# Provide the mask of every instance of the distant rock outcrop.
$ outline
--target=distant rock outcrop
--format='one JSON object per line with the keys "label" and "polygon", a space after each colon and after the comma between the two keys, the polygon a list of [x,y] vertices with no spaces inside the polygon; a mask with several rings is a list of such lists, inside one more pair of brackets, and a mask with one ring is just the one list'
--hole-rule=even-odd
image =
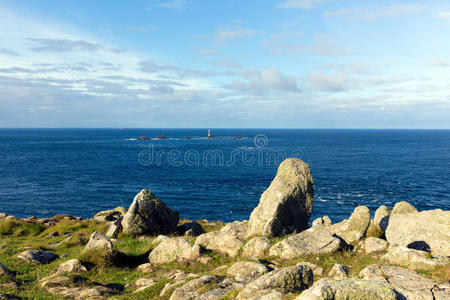
{"label": "distant rock outcrop", "polygon": [[143,189],[140,193],[136,195],[133,202],[124,216],[122,222],[123,232],[132,235],[152,235],[167,234],[176,232],[179,219],[179,213],[171,209],[148,189]]}
{"label": "distant rock outcrop", "polygon": [[252,212],[249,221],[249,236],[259,235],[270,236],[281,236],[295,232],[300,232],[308,228],[308,222],[312,211],[314,199],[313,180],[308,164],[301,160],[293,158],[283,160],[278,169],[277,174],[267,190],[262,195],[259,204]]}

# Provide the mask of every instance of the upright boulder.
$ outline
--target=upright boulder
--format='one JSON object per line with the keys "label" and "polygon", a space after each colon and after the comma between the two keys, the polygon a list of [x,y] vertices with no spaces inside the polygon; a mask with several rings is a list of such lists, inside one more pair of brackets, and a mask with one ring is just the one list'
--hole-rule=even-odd
{"label": "upright boulder", "polygon": [[365,237],[367,231],[369,227],[371,220],[370,213],[369,209],[365,206],[357,206],[354,210],[348,221],[342,231],[337,231],[336,234],[344,239],[348,244],[353,243]]}
{"label": "upright boulder", "polygon": [[123,232],[132,235],[145,235],[143,234],[153,235],[166,234],[176,232],[179,219],[179,213],[171,209],[148,189],[143,189],[140,193],[136,195],[133,202],[124,216],[122,222]]}
{"label": "upright boulder", "polygon": [[412,213],[416,213],[418,212],[416,208],[409,203],[405,201],[400,201],[402,202],[397,202],[394,206],[392,212],[392,214],[403,214]]}
{"label": "upright boulder", "polygon": [[391,244],[397,244],[403,246],[408,246],[414,248],[414,244],[422,244],[431,250],[431,254],[435,256],[450,256],[450,211],[444,211],[440,209],[432,210],[413,213],[400,214],[398,213],[390,215],[389,222],[386,232],[386,239]]}
{"label": "upright boulder", "polygon": [[258,205],[251,214],[249,222],[249,230],[248,235],[281,236],[295,232],[300,232],[308,228],[308,222],[312,211],[314,199],[313,180],[308,164],[301,160],[294,158],[290,158],[283,161],[278,168],[277,174],[267,190],[262,195]]}

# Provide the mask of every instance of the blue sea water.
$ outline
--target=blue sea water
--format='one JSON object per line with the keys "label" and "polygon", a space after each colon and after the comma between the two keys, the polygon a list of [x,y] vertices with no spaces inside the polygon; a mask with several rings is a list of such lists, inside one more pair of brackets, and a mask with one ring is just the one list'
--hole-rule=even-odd
{"label": "blue sea water", "polygon": [[[314,178],[315,200],[312,219],[326,214],[335,222],[347,218],[357,205],[366,205],[373,211],[382,204],[392,207],[397,201],[407,200],[420,210],[440,208],[450,210],[450,130],[341,130],[221,129],[213,130],[214,139],[206,139],[207,129],[0,129],[0,211],[20,217],[36,216],[41,217],[62,214],[90,217],[99,211],[120,206],[128,207],[136,194],[143,188],[149,188],[171,207],[180,212],[181,218],[231,221],[247,219],[259,200],[261,194],[269,185],[276,173],[277,164],[285,157],[299,157],[309,164]],[[155,137],[162,134],[169,138],[162,140],[135,140],[139,136]]]}

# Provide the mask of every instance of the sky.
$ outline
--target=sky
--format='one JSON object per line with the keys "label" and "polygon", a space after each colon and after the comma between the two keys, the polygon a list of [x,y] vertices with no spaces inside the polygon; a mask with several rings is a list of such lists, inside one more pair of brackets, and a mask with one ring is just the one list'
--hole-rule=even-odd
{"label": "sky", "polygon": [[438,0],[429,1],[315,0],[158,0],[136,1],[86,0],[68,1],[62,0],[18,1],[0,0],[0,127],[28,127],[203,128],[450,128],[450,2]]}

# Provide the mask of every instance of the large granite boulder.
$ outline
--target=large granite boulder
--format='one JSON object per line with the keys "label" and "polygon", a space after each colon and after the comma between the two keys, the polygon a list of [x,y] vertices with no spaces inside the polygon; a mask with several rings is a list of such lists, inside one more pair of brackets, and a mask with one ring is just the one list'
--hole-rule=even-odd
{"label": "large granite boulder", "polygon": [[360,243],[360,247],[365,253],[370,254],[385,251],[388,247],[388,243],[384,240],[379,238],[373,237],[369,237]]}
{"label": "large granite boulder", "polygon": [[272,236],[281,236],[295,232],[300,232],[308,228],[308,222],[312,211],[314,199],[313,180],[308,164],[301,160],[293,158],[289,158],[282,162],[279,167],[276,176],[268,188],[262,195],[258,205],[251,214],[249,221],[249,236],[257,235]]}
{"label": "large granite boulder", "polygon": [[312,287],[302,293],[296,300],[345,300],[349,299],[380,300],[396,300],[397,298],[395,293],[391,287],[387,284],[379,281],[365,280],[353,278],[322,278],[314,283]]}
{"label": "large granite boulder", "polygon": [[416,213],[418,212],[416,208],[409,203],[405,201],[400,201],[402,202],[397,202],[394,206],[392,211],[391,214],[403,214],[412,213]]}
{"label": "large granite boulder", "polygon": [[140,193],[136,195],[133,202],[124,216],[122,222],[123,232],[132,235],[145,235],[143,234],[153,235],[166,234],[176,232],[179,219],[179,213],[171,209],[148,189],[143,189]]}
{"label": "large granite boulder", "polygon": [[96,252],[96,251],[105,253],[109,254],[113,254],[114,248],[112,241],[106,236],[102,234],[97,232],[93,232],[90,237],[89,241],[88,242],[83,250],[83,252],[88,252],[92,251]]}
{"label": "large granite boulder", "polygon": [[348,244],[353,243],[360,240],[365,237],[367,231],[371,222],[370,211],[366,206],[357,206],[354,210],[347,222],[343,230],[338,231],[335,233],[345,240]]}
{"label": "large granite boulder", "polygon": [[288,293],[299,292],[309,288],[313,283],[313,270],[304,264],[300,263],[294,266],[277,269],[270,272],[248,283],[239,293],[236,298],[238,300],[243,300],[272,293],[275,290],[284,294]]}
{"label": "large granite boulder", "polygon": [[414,270],[429,270],[433,269],[438,266],[448,264],[448,258],[446,257],[433,258],[428,252],[408,248],[403,246],[391,246],[386,254],[381,258],[393,264],[402,265]]}
{"label": "large granite boulder", "polygon": [[211,250],[234,257],[238,255],[240,249],[243,245],[243,241],[244,241],[247,234],[247,222],[243,222],[235,221],[227,224],[222,228],[218,231],[215,231],[203,234],[197,237],[195,244],[200,245],[209,250]]}
{"label": "large granite boulder", "polygon": [[155,248],[150,252],[149,259],[150,263],[156,265],[175,261],[179,262],[188,261],[194,261],[198,259],[201,255],[201,248],[197,245],[192,245],[184,238],[181,237],[177,238],[170,238],[163,241]]}
{"label": "large granite boulder", "polygon": [[397,244],[403,246],[413,247],[420,244],[427,246],[431,251],[434,256],[450,256],[450,211],[444,211],[440,209],[432,210],[413,213],[399,214],[392,213],[389,218],[389,224],[386,231],[386,239],[391,244]]}
{"label": "large granite boulder", "polygon": [[283,259],[290,259],[309,254],[324,254],[336,252],[344,247],[345,243],[339,238],[332,235],[328,230],[321,226],[315,226],[298,234],[285,239],[273,245],[269,251],[269,255],[279,257]]}

